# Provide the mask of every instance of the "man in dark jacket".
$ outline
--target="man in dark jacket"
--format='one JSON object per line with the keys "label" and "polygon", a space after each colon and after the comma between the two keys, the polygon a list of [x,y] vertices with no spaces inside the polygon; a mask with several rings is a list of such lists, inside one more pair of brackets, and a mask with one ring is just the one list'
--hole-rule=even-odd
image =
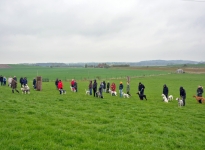
{"label": "man in dark jacket", "polygon": [[25,76],[23,80],[23,85],[26,86],[27,84],[27,78]]}
{"label": "man in dark jacket", "polygon": [[105,92],[109,93],[110,85],[109,81],[108,80],[107,87],[107,91]]}
{"label": "man in dark jacket", "polygon": [[0,75],[0,79],[1,87],[3,84],[3,77],[4,76]]}
{"label": "man in dark jacket", "polygon": [[[197,89],[197,95],[198,97],[202,97],[203,91],[203,87],[199,85]],[[201,99],[200,101],[199,99],[199,103],[202,103]]]}
{"label": "man in dark jacket", "polygon": [[163,89],[163,93],[166,97],[167,99],[168,97],[168,92],[169,92],[168,88],[166,84],[164,84]]}
{"label": "man in dark jacket", "polygon": [[34,77],[33,82],[33,88],[36,89],[36,79]]}
{"label": "man in dark jacket", "polygon": [[181,85],[180,90],[180,95],[183,101],[183,106],[185,106],[186,92],[185,90]]}
{"label": "man in dark jacket", "polygon": [[94,80],[93,86],[93,90],[94,98],[97,91],[97,84],[96,80]]}
{"label": "man in dark jacket", "polygon": [[144,91],[145,87],[141,82],[139,82],[138,89],[140,95],[144,95]]}
{"label": "man in dark jacket", "polygon": [[20,82],[22,88],[23,83],[24,85],[24,81],[23,77],[21,77],[19,82]]}
{"label": "man in dark jacket", "polygon": [[197,96],[202,97],[203,91],[203,87],[199,85],[197,89]]}
{"label": "man in dark jacket", "polygon": [[58,77],[55,81],[55,85],[57,90],[58,90],[58,81],[59,83]]}

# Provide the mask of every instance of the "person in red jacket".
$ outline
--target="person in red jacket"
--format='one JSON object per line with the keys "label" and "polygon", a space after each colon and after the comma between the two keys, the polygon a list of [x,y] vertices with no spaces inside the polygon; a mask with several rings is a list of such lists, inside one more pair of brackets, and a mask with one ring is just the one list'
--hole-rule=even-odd
{"label": "person in red jacket", "polygon": [[111,88],[112,91],[115,91],[116,90],[116,86],[115,83],[112,83]]}
{"label": "person in red jacket", "polygon": [[70,85],[71,83],[72,90],[74,91],[75,90],[74,87],[75,81],[76,80],[72,79]]}
{"label": "person in red jacket", "polygon": [[58,83],[58,89],[60,93],[61,95],[63,91],[63,84],[61,80],[59,80]]}

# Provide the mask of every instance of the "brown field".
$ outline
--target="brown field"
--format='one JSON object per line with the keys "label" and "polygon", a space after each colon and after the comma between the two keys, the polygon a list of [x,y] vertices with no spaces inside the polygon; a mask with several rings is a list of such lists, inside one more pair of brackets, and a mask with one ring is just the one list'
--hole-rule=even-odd
{"label": "brown field", "polygon": [[[167,71],[173,72],[175,73],[177,69],[179,69],[178,67],[165,67],[167,66],[160,67],[162,66],[158,67],[156,66],[150,67],[150,66],[148,67],[114,67],[117,69],[127,69],[131,70],[129,69],[134,70],[152,70]],[[191,67],[184,67],[180,68],[180,69],[184,69],[182,70],[186,73],[192,73],[201,74],[205,73],[205,68]]]}
{"label": "brown field", "polygon": [[0,64],[0,68],[10,68],[10,66],[6,64]]}

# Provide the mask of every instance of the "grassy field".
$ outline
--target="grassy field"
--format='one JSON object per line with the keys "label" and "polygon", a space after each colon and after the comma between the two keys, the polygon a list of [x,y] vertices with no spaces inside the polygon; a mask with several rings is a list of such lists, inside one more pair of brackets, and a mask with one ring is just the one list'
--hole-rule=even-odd
{"label": "grassy field", "polygon": [[[31,89],[31,95],[20,94],[16,93],[12,94],[10,88],[6,86],[0,86],[0,149],[4,150],[39,149],[47,149],[51,150],[62,149],[72,150],[93,149],[99,150],[104,149],[108,150],[118,149],[122,150],[151,149],[157,149],[161,150],[172,149],[202,150],[205,146],[205,119],[204,114],[205,104],[198,104],[192,96],[196,93],[196,89],[199,84],[203,86],[205,79],[204,74],[188,74],[169,74],[158,76],[143,76],[136,78],[132,78],[130,86],[132,96],[128,99],[117,97],[104,93],[104,99],[99,99],[92,96],[85,95],[85,90],[88,86],[89,81],[78,81],[79,92],[74,93],[69,90],[70,82],[64,82],[64,86],[67,91],[67,95],[59,95],[59,92],[56,90],[53,82],[43,82],[42,91],[35,91]],[[179,89],[180,85],[184,87],[187,93],[186,107],[179,108],[175,98],[179,96]],[[167,103],[162,102],[162,87],[165,83],[168,85],[170,93],[174,96],[174,101]],[[136,93],[139,81],[145,85],[145,93],[149,101],[140,101]],[[109,82],[116,82],[117,88],[121,80],[126,88],[126,79],[114,79]],[[56,73],[50,76],[58,76]],[[149,74],[153,74],[150,70]],[[9,72],[13,74],[17,72]],[[125,71],[121,70],[122,74]],[[29,85],[32,85],[30,80]]]}
{"label": "grassy field", "polygon": [[98,68],[58,68],[40,67],[36,66],[16,65],[11,65],[11,68],[4,68],[0,69],[0,75],[6,76],[7,77],[11,76],[12,78],[15,74],[19,80],[21,76],[22,77],[27,77],[27,79],[32,81],[34,77],[38,76],[42,76],[43,78],[47,78],[52,81],[56,80],[56,78],[58,78],[65,81],[68,80],[68,81],[74,78],[74,79],[78,80],[99,79],[121,78],[125,78],[128,76],[134,77],[139,76],[155,75],[164,74],[170,73],[170,71],[164,70],[154,70],[156,69],[151,70],[143,69],[137,70],[135,69],[117,68],[102,69]]}

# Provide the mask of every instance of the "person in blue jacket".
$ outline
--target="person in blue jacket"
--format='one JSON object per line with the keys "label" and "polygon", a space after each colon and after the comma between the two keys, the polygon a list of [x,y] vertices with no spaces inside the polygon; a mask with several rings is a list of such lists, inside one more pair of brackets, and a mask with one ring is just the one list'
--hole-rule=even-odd
{"label": "person in blue jacket", "polygon": [[119,87],[120,97],[122,97],[123,87],[123,83],[121,81]]}

